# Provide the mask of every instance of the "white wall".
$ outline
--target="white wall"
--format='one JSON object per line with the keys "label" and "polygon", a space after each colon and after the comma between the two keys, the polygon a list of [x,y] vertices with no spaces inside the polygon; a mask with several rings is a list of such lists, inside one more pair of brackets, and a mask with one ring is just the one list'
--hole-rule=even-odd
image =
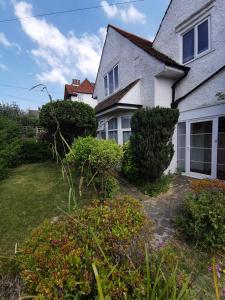
{"label": "white wall", "polygon": [[171,87],[174,81],[174,80],[169,79],[165,78],[159,78],[155,77],[154,82],[155,80],[155,90],[154,88],[155,94],[155,106],[167,107],[171,107],[172,97],[172,91]]}
{"label": "white wall", "polygon": [[[154,81],[154,76],[159,73],[163,70],[163,64],[148,54],[125,38],[113,29],[109,27],[108,34],[106,39],[105,46],[103,53],[100,67],[95,86],[94,97],[97,96],[99,101],[105,100],[104,89],[104,75],[108,72],[118,63],[119,69],[119,90],[125,87],[135,80],[137,79],[141,79],[140,84],[140,94],[141,104],[144,106],[154,106],[154,90],[155,86]],[[132,104],[134,100],[131,99]]]}
{"label": "white wall", "polygon": [[[179,85],[176,90],[176,99],[184,95],[216,71],[225,63],[225,4],[224,0],[216,0],[212,9],[206,14],[211,16],[211,52],[187,64],[191,69],[188,75]],[[201,8],[206,4],[209,3],[209,0],[173,0],[169,10],[163,22],[158,35],[154,43],[154,47],[155,47],[177,61],[181,63],[181,34],[174,29],[190,16]]]}
{"label": "white wall", "polygon": [[71,100],[76,101],[83,102],[89,105],[93,108],[97,105],[97,100],[93,99],[91,94],[85,94],[81,93],[83,94],[78,94],[78,96],[77,97],[71,96]]}

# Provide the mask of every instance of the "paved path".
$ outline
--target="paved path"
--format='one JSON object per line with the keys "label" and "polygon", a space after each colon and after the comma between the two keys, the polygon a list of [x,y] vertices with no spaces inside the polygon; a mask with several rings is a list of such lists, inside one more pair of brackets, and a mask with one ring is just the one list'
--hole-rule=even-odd
{"label": "paved path", "polygon": [[190,178],[184,176],[176,175],[174,177],[173,183],[169,191],[156,197],[150,197],[142,193],[138,189],[131,185],[124,182],[122,184],[122,192],[128,194],[133,197],[142,201],[144,209],[147,214],[155,223],[155,237],[157,242],[167,241],[171,239],[175,233],[175,229],[174,222],[178,214],[184,199],[185,193],[189,191]]}

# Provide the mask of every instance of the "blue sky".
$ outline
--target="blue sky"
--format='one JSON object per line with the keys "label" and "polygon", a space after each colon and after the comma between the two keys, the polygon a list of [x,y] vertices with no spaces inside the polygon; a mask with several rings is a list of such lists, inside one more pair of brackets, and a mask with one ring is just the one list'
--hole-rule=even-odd
{"label": "blue sky", "polygon": [[[24,18],[19,21],[0,23],[0,101],[18,103],[22,109],[36,109],[48,101],[47,95],[39,90],[31,91],[25,90],[39,83],[43,83],[47,86],[54,99],[63,98],[65,82],[71,82],[72,78],[83,79],[87,77],[94,82],[104,40],[106,27],[110,23],[142,36],[152,39],[156,32],[170,0],[146,0],[136,3],[114,7],[106,6],[109,4],[128,0],[58,0],[23,0],[0,0],[0,20],[17,17]],[[103,4],[104,8],[52,16],[33,18],[26,18],[34,15],[51,12],[94,6]],[[21,87],[21,88],[8,87],[7,85]]]}

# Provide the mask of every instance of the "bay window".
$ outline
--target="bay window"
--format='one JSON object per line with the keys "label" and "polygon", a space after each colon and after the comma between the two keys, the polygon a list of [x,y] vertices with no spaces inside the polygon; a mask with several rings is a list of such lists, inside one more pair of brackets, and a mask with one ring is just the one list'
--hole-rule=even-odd
{"label": "bay window", "polygon": [[117,65],[104,76],[104,85],[105,95],[106,97],[112,94],[117,90],[118,90],[119,86],[119,72],[118,65]]}
{"label": "bay window", "polygon": [[207,19],[200,23],[196,25],[184,34],[182,36],[182,48],[183,62],[184,64],[198,57],[210,49],[210,42],[209,38],[210,34],[210,20],[208,17]]}
{"label": "bay window", "polygon": [[128,141],[129,141],[131,134],[131,116],[122,116],[121,119],[121,129],[123,137],[123,144],[124,144]]}
{"label": "bay window", "polygon": [[110,139],[114,139],[117,143],[118,141],[118,125],[117,118],[112,118],[112,119],[108,121],[108,138]]}

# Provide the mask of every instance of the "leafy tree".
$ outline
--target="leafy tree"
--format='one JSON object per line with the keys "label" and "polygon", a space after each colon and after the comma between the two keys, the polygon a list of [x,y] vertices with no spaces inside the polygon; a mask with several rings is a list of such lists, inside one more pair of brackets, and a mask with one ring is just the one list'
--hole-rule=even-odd
{"label": "leafy tree", "polygon": [[62,151],[62,143],[59,134],[58,129],[59,127],[63,136],[69,145],[71,145],[74,139],[81,136],[95,135],[97,127],[97,122],[94,110],[88,105],[84,103],[67,100],[59,100],[47,103],[46,105],[42,106],[40,113],[40,125],[44,127],[47,133],[43,138],[47,140],[52,143],[54,142],[54,135],[56,138],[58,149]]}
{"label": "leafy tree", "polygon": [[160,177],[169,165],[173,156],[174,152],[172,141],[172,137],[175,125],[178,122],[179,112],[177,109],[163,108],[157,107],[155,108],[143,108],[135,112],[132,118],[131,122],[132,134],[130,142],[132,154],[134,159],[134,161],[142,178],[149,180],[154,180]]}

